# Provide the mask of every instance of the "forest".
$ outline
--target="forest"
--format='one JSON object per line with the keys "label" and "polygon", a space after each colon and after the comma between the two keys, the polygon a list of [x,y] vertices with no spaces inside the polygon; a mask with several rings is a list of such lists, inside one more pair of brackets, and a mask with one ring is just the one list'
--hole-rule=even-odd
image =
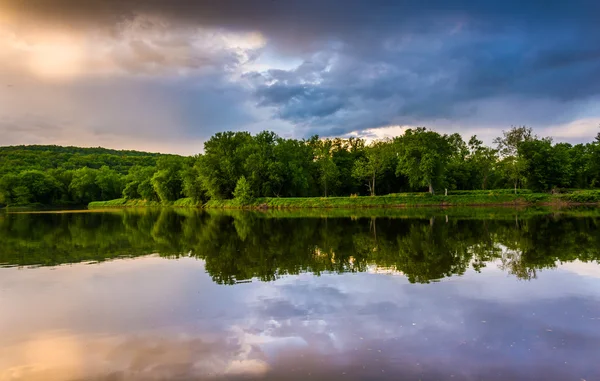
{"label": "forest", "polygon": [[537,136],[530,127],[518,126],[502,132],[492,146],[487,146],[474,135],[467,142],[458,133],[444,134],[422,127],[409,129],[401,136],[367,143],[361,138],[335,138],[285,139],[268,130],[251,136],[248,132],[219,132],[204,143],[204,153],[189,157],[107,149],[48,146],[22,146],[0,147],[0,206],[37,205],[86,205],[92,201],[120,199],[165,202],[186,198],[198,204],[213,200],[235,199],[244,204],[257,197],[298,197],[371,196],[405,192],[443,193],[447,191],[512,189],[515,193],[525,189],[537,192],[559,192],[570,189],[594,189],[600,187],[600,133],[587,144],[556,143],[550,138]]}

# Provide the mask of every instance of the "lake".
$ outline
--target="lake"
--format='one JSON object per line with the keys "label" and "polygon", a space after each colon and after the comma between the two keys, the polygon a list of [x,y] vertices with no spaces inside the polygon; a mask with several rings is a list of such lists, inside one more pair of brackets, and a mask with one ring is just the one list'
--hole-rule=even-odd
{"label": "lake", "polygon": [[600,380],[600,212],[596,209],[415,209],[399,210],[335,210],[242,212],[153,209],[50,213],[0,213],[0,380],[397,380]]}

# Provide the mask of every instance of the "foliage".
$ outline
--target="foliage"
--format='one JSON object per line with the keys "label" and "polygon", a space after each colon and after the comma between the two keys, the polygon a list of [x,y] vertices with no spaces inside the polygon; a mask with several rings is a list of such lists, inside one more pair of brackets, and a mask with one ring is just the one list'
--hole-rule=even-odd
{"label": "foliage", "polygon": [[596,203],[600,202],[600,191],[586,190],[588,191],[578,191],[571,193],[566,194],[561,197],[563,199],[570,202],[581,203]]}
{"label": "foliage", "polygon": [[405,134],[395,139],[395,143],[398,156],[397,174],[405,174],[408,178],[411,186],[416,187],[428,186],[430,193],[434,194],[434,188],[442,184],[447,164],[452,153],[449,137],[421,127],[414,129],[408,129]]}
{"label": "foliage", "polygon": [[522,143],[519,148],[519,153],[525,164],[524,167],[527,174],[526,178],[528,187],[536,191],[547,191],[557,187],[565,187],[569,185],[571,174],[571,159],[569,153],[571,146],[567,144],[557,144],[553,146],[550,139],[534,139]]}
{"label": "foliage", "polygon": [[309,144],[313,150],[314,162],[316,166],[317,170],[316,178],[323,192],[324,197],[328,197],[329,194],[333,193],[332,190],[336,188],[339,184],[340,171],[336,163],[333,159],[333,142],[329,139],[322,140],[317,137],[319,136],[313,136],[309,142]]}
{"label": "foliage", "polygon": [[200,156],[198,166],[203,185],[210,198],[215,199],[228,198],[232,198],[235,186],[238,180],[244,173],[244,161],[246,160],[249,146],[248,145],[252,138],[250,134],[246,132],[226,132],[214,134],[204,145],[204,155]]}
{"label": "foliage", "polygon": [[483,145],[482,141],[478,140],[476,136],[472,136],[468,143],[469,149],[468,163],[473,177],[473,185],[476,183],[480,183],[483,190],[487,189],[490,183],[490,179],[493,175],[498,161],[498,151],[492,148]]}
{"label": "foliage", "polygon": [[157,161],[157,172],[152,176],[151,183],[161,202],[173,201],[177,200],[181,195],[183,190],[181,172],[183,168],[183,160],[181,157],[168,155],[170,156],[161,156]]}
{"label": "foliage", "polygon": [[[132,151],[120,151],[101,148],[88,148],[32,145],[34,146],[20,146],[0,147],[0,206],[5,205],[13,206],[30,204],[53,205],[85,204],[94,200],[108,200],[120,197],[126,184],[126,175],[136,166],[154,166],[160,154]],[[140,197],[137,192],[131,196]]]}
{"label": "foliage", "polygon": [[389,141],[376,141],[365,149],[364,157],[357,160],[355,162],[352,174],[358,180],[366,181],[371,197],[376,195],[376,180],[390,167],[391,163],[390,157],[391,153]]}
{"label": "foliage", "polygon": [[[559,189],[591,190],[600,187],[600,140],[574,145],[538,138],[530,127],[512,127],[496,139],[494,148],[487,146],[474,135],[467,142],[458,134],[446,135],[422,127],[407,130],[404,134],[388,140],[374,141],[368,144],[360,138],[321,138],[317,136],[304,140],[282,138],[267,130],[254,135],[247,132],[229,132],[217,133],[204,143],[204,153],[191,157],[89,148],[46,146],[0,147],[0,206],[39,205],[82,205],[90,202],[125,198],[128,205],[139,199],[141,204],[173,204],[182,198],[191,199],[190,205],[237,205],[239,201],[231,201],[240,178],[245,178],[248,193],[257,198],[248,206],[257,206],[260,199],[277,207],[281,205],[380,205],[383,201],[346,201],[344,196],[389,195],[409,196],[411,192],[437,191],[436,197],[423,196],[403,198],[394,205],[414,204],[426,199],[428,203],[472,203],[474,195],[460,191],[485,190],[479,202],[546,202],[557,197],[532,196],[526,201],[526,192],[518,189],[525,187],[537,192],[557,193]],[[510,200],[496,200],[508,188],[513,188],[514,197]],[[458,195],[469,196],[469,200],[455,200]],[[292,201],[296,198],[312,198],[306,202]],[[323,201],[319,197],[336,198],[332,202]],[[454,199],[438,197],[447,193]],[[561,201],[571,202],[567,197]]]}
{"label": "foliage", "polygon": [[158,197],[153,187],[151,180],[157,168],[148,166],[144,167],[138,166],[133,166],[130,170],[125,180],[126,184],[123,190],[123,196],[128,199],[140,199],[150,201],[157,201]]}
{"label": "foliage", "polygon": [[74,171],[72,180],[69,189],[73,198],[75,201],[83,204],[95,200],[101,200],[101,190],[96,181],[97,179],[97,170],[88,167],[84,167]]}
{"label": "foliage", "polygon": [[270,198],[256,198],[249,202],[242,204],[237,200],[210,200],[203,206],[208,209],[221,208],[238,208],[242,206],[264,209],[265,208],[323,208],[362,208],[385,207],[403,207],[432,205],[443,206],[468,205],[472,206],[489,205],[525,205],[535,203],[546,203],[568,201],[563,195],[553,195],[546,193],[533,193],[525,191],[516,195],[511,191],[502,190],[498,192],[492,191],[461,191],[448,196],[425,193],[408,194],[404,193],[384,196],[334,197]]}
{"label": "foliage", "polygon": [[237,204],[242,206],[246,205],[250,205],[254,199],[252,190],[249,183],[243,175],[237,182],[234,192],[233,191],[234,200]]}
{"label": "foliage", "polygon": [[201,180],[200,174],[197,166],[188,166],[183,168],[181,172],[182,184],[182,193],[188,198],[192,199],[196,203],[200,203],[206,201],[207,199],[206,191],[203,184]]}
{"label": "foliage", "polygon": [[537,136],[535,135],[530,127],[523,126],[513,127],[507,131],[502,131],[503,136],[495,139],[494,141],[502,158],[502,165],[504,177],[513,182],[515,193],[517,193],[518,184],[523,182],[526,171],[527,164],[524,160],[521,154],[520,148],[522,144],[533,140],[537,140]]}

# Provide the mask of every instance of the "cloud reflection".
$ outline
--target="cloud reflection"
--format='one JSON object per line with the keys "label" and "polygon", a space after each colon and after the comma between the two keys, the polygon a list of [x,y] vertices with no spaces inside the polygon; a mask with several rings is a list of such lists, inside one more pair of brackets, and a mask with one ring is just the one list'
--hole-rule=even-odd
{"label": "cloud reflection", "polygon": [[[600,351],[600,298],[598,281],[566,271],[543,272],[534,282],[520,282],[493,268],[430,284],[410,284],[406,278],[374,273],[285,276],[274,282],[255,282],[231,286],[216,285],[205,272],[203,262],[188,258],[169,261],[154,257],[141,258],[90,265],[80,264],[55,268],[1,269],[2,309],[17,312],[0,317],[0,380],[238,380],[316,379],[431,380],[475,379],[498,380],[536,380],[593,379],[600,376],[591,356]],[[27,315],[25,306],[46,312]],[[43,289],[42,298],[33,297]]]}

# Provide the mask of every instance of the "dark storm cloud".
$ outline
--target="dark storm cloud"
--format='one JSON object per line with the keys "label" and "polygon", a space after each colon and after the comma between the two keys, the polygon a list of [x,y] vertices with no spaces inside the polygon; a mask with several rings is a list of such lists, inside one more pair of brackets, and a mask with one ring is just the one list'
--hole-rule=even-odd
{"label": "dark storm cloud", "polygon": [[[176,25],[188,27],[214,27],[232,31],[260,31],[266,38],[268,47],[280,56],[298,59],[304,63],[291,70],[269,70],[246,74],[245,78],[252,84],[256,106],[272,109],[273,117],[294,123],[300,135],[315,133],[330,135],[394,124],[418,124],[441,119],[458,121],[478,114],[485,124],[508,125],[519,122],[506,115],[485,114],[480,103],[512,101],[527,109],[529,102],[544,100],[554,105],[553,110],[532,120],[538,124],[556,123],[558,115],[572,115],[580,103],[594,99],[600,92],[600,25],[596,18],[600,11],[600,1],[454,1],[314,0],[294,1],[272,0],[173,0],[169,1],[155,0],[4,0],[19,18],[37,19],[80,27],[93,26],[112,30],[115,26],[140,14],[157,15]],[[137,55],[158,64],[165,60],[158,50],[138,41],[133,48]]]}
{"label": "dark storm cloud", "polygon": [[[334,124],[346,126],[346,131],[373,127],[376,119],[382,124],[412,124],[439,118],[458,119],[477,112],[477,101],[504,98],[522,98],[524,107],[528,99],[543,99],[558,103],[566,114],[575,102],[596,97],[600,92],[600,56],[596,47],[600,45],[600,29],[588,16],[573,17],[571,6],[565,6],[565,18],[557,18],[554,7],[547,13],[525,9],[529,17],[519,14],[519,8],[515,6],[516,15],[493,15],[480,12],[465,18],[454,29],[450,26],[434,26],[423,34],[409,32],[396,42],[391,34],[381,34],[364,45],[348,44],[335,51],[337,58],[328,68],[311,74],[321,79],[303,86],[299,93],[297,84],[305,74],[297,75],[296,80],[266,73],[264,83],[257,92],[262,102],[278,106],[278,115],[295,122],[303,121],[320,128]],[[368,108],[373,111],[369,114],[357,117],[353,112]],[[323,107],[331,100],[336,100],[335,107]],[[550,111],[548,120],[539,119],[541,123],[552,122]],[[285,90],[294,89],[298,94]]]}

